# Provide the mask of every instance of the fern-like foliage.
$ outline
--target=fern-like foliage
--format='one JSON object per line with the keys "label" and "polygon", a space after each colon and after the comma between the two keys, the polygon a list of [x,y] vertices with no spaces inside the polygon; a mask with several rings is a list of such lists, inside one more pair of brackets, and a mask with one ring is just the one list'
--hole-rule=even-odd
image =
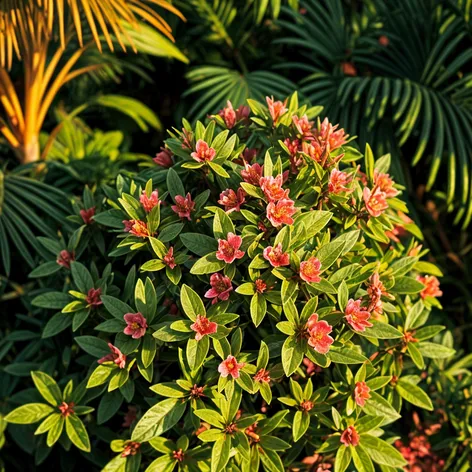
{"label": "fern-like foliage", "polygon": [[472,58],[470,12],[472,3],[461,0],[373,0],[362,5],[361,10],[352,11],[339,0],[304,0],[301,4],[303,14],[286,8],[280,23],[290,35],[277,41],[298,48],[303,59],[284,66],[307,71],[308,75],[301,81],[301,91],[314,103],[323,105],[328,116],[359,135],[361,141],[371,141],[381,153],[390,148],[398,158],[402,153],[412,166],[427,160],[429,171],[426,183],[427,190],[431,190],[435,184],[440,170],[446,171],[448,176],[446,192],[442,196],[450,211],[455,207],[457,211],[456,222],[462,221],[464,228],[472,220],[472,136],[470,132],[472,124],[472,76],[469,71]]}

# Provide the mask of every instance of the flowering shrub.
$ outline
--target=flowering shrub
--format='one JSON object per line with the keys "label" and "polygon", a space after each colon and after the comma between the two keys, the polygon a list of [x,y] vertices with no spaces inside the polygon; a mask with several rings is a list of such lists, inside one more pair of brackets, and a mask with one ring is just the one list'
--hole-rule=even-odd
{"label": "flowering shrub", "polygon": [[[41,336],[67,345],[70,332],[75,341],[66,366],[42,365],[44,371],[62,377],[57,382],[44,372],[31,373],[42,400],[31,390],[4,419],[9,424],[40,423],[34,434],[47,433],[47,448],[58,442],[66,449],[73,445],[89,454],[90,460],[107,471],[194,471],[199,470],[282,471],[314,452],[321,471],[335,463],[335,470],[373,471],[376,463],[385,471],[400,470],[408,463],[395,446],[391,425],[400,418],[404,403],[428,410],[434,408],[418,374],[430,360],[447,358],[455,352],[441,343],[442,326],[428,324],[432,308],[440,308],[439,269],[420,258],[426,253],[416,239],[422,233],[406,215],[406,204],[399,198],[402,188],[389,176],[389,155],[375,160],[368,146],[363,156],[351,143],[350,137],[327,120],[314,120],[321,109],[299,106],[296,94],[283,102],[267,98],[267,105],[253,101],[235,111],[229,102],[224,111],[193,127],[185,120],[182,131],[173,130],[156,160],[157,166],[132,177],[119,176],[115,189],[107,186],[94,192],[87,190],[72,219],[79,227],[67,240],[38,239],[52,257],[31,273],[43,286],[31,303],[39,309],[61,311],[49,317]],[[102,441],[109,442],[114,455],[104,461]],[[122,427],[114,418],[127,411]],[[110,425],[105,434],[100,424]]]}

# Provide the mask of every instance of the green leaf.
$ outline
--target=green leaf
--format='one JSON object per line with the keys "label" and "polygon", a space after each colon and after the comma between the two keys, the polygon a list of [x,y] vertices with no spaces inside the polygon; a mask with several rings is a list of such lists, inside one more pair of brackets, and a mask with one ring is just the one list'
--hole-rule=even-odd
{"label": "green leaf", "polygon": [[117,390],[110,392],[106,392],[101,398],[98,408],[97,415],[97,422],[99,425],[104,423],[114,416],[120,408],[123,402],[123,395]]}
{"label": "green leaf", "polygon": [[379,464],[397,468],[400,467],[404,467],[407,463],[399,451],[383,440],[374,436],[367,434],[361,434],[361,442],[362,446],[367,452],[373,461]]}
{"label": "green leaf", "polygon": [[134,441],[143,442],[148,441],[153,438],[162,434],[173,427],[181,418],[186,408],[186,403],[182,403],[179,399],[170,398],[162,401],[150,408],[137,423],[133,431],[131,439]]}
{"label": "green leaf", "polygon": [[42,264],[34,269],[29,275],[30,278],[38,278],[43,277],[54,274],[62,269],[62,267],[54,261],[50,261]]}
{"label": "green leaf", "polygon": [[364,413],[374,416],[382,416],[386,418],[383,424],[388,424],[393,422],[400,418],[400,414],[396,411],[390,403],[377,393],[371,390],[370,394],[371,398],[367,400],[365,405],[363,409]]}
{"label": "green leaf", "polygon": [[70,297],[67,293],[59,292],[48,292],[37,296],[31,301],[32,305],[43,308],[54,309],[61,309],[71,301]]}
{"label": "green leaf", "polygon": [[57,313],[47,322],[43,330],[41,338],[48,338],[56,335],[68,328],[72,324],[73,320],[72,316],[69,314]]}
{"label": "green leaf", "polygon": [[410,403],[421,408],[431,411],[433,410],[433,406],[431,401],[427,394],[418,386],[401,379],[398,379],[396,386],[396,390],[400,396]]}
{"label": "green leaf", "polygon": [[102,364],[103,365],[98,365],[88,380],[87,384],[87,388],[92,388],[104,384],[116,370],[118,368],[116,365],[112,365]]}
{"label": "green leaf", "polygon": [[63,417],[61,415],[57,415],[59,416],[55,416],[56,420],[52,425],[48,432],[46,443],[48,447],[52,447],[59,439],[62,433],[64,426],[65,421]]}
{"label": "green leaf", "polygon": [[374,466],[371,459],[367,453],[360,444],[358,446],[352,447],[351,451],[354,464],[358,472],[375,472]]}
{"label": "green leaf", "polygon": [[114,297],[106,295],[102,295],[101,299],[105,307],[112,316],[122,321],[125,314],[130,313],[135,313],[136,311],[132,309],[129,305]]}
{"label": "green leaf", "polygon": [[375,165],[373,153],[371,148],[368,143],[366,145],[364,159],[366,171],[366,175],[368,179],[368,180],[371,184],[373,182]]}
{"label": "green leaf", "polygon": [[454,355],[456,351],[453,349],[440,344],[422,341],[423,342],[418,343],[417,346],[420,353],[425,357],[435,359],[445,359],[450,357]]}
{"label": "green leaf", "polygon": [[297,411],[295,414],[293,422],[293,438],[296,443],[306,432],[310,424],[310,416],[307,412]]}
{"label": "green leaf", "polygon": [[320,260],[321,264],[321,271],[325,271],[334,264],[343,252],[345,244],[345,241],[339,241],[335,240],[323,246],[316,252],[315,256]]}
{"label": "green leaf", "polygon": [[366,329],[362,332],[356,331],[357,334],[368,337],[382,339],[389,339],[402,338],[403,334],[398,330],[392,326],[386,323],[372,319],[368,320],[374,325],[371,327]]}
{"label": "green leaf", "polygon": [[184,187],[182,182],[178,174],[173,168],[169,168],[167,172],[167,179],[166,177],[167,189],[174,201],[177,195],[184,196],[186,195]]}
{"label": "green leaf", "polygon": [[78,345],[87,353],[95,357],[100,358],[105,356],[110,353],[110,349],[107,343],[101,339],[93,336],[79,336],[74,338]]}
{"label": "green leaf", "polygon": [[400,294],[413,294],[421,292],[424,288],[424,285],[415,279],[407,276],[403,276],[395,279],[395,285],[391,289],[392,292]]}
{"label": "green leaf", "polygon": [[211,461],[211,472],[219,472],[224,471],[228,462],[231,448],[231,438],[223,436],[214,443],[212,448]]}
{"label": "green leaf", "polygon": [[223,417],[217,412],[213,410],[206,408],[207,409],[194,410],[194,414],[199,418],[213,426],[214,426],[220,429],[224,429],[224,424],[225,422]]}
{"label": "green leaf", "polygon": [[184,284],[181,289],[180,299],[181,301],[182,307],[187,316],[193,321],[197,320],[196,319],[197,315],[206,316],[206,311],[203,303],[199,295],[191,288],[188,285]]}
{"label": "green leaf", "polygon": [[37,389],[43,398],[49,403],[53,406],[59,405],[62,401],[62,396],[61,391],[55,380],[51,377],[45,373],[40,371],[32,371],[31,374],[34,383]]}
{"label": "green leaf", "polygon": [[208,353],[210,341],[208,336],[204,336],[201,340],[189,339],[187,343],[186,354],[187,360],[189,367],[193,370],[198,369],[202,365],[205,360]]}
{"label": "green leaf", "polygon": [[201,257],[203,257],[211,253],[216,251],[218,247],[217,241],[213,238],[209,236],[203,234],[197,233],[182,233],[179,237],[182,242],[187,249]]}
{"label": "green leaf", "polygon": [[216,259],[216,252],[212,252],[198,260],[196,262],[191,268],[190,273],[196,275],[201,275],[218,272],[226,266],[226,262]]}
{"label": "green leaf", "polygon": [[252,296],[250,306],[250,310],[252,321],[257,328],[263,320],[266,314],[267,310],[267,303],[265,298],[262,294],[256,293]]}
{"label": "green leaf", "polygon": [[336,454],[335,465],[335,472],[345,472],[351,462],[352,456],[350,448],[343,445],[341,446],[340,446]]}
{"label": "green leaf", "polygon": [[422,355],[415,343],[409,342],[407,345],[407,349],[408,353],[416,366],[417,366],[418,369],[423,370],[424,368],[424,360]]}
{"label": "green leaf", "polygon": [[235,234],[235,229],[231,219],[224,211],[217,207],[214,218],[213,225],[213,231],[215,238],[220,239],[227,239],[227,235],[231,232],[231,233]]}
{"label": "green leaf", "polygon": [[336,349],[332,348],[327,355],[334,363],[345,364],[359,364],[370,361],[364,356],[353,350],[346,347],[339,348],[341,349]]}
{"label": "green leaf", "polygon": [[85,294],[94,286],[92,277],[89,271],[85,267],[84,265],[78,262],[71,262],[71,272],[73,280],[75,284],[78,288],[80,292]]}
{"label": "green leaf", "polygon": [[151,390],[159,395],[166,397],[175,398],[183,398],[188,395],[189,395],[189,391],[183,388],[176,383],[170,382],[164,382],[150,387],[150,391]]}
{"label": "green leaf", "polygon": [[80,418],[73,414],[66,418],[66,431],[67,435],[73,444],[81,450],[89,453],[91,449],[89,437],[87,432],[85,426]]}
{"label": "green leaf", "polygon": [[282,363],[284,371],[286,376],[291,376],[299,366],[303,360],[305,352],[300,342],[299,344],[294,336],[289,336],[285,341],[282,347]]}
{"label": "green leaf", "polygon": [[7,415],[5,416],[4,420],[9,423],[22,424],[30,424],[35,423],[39,421],[48,415],[54,412],[54,408],[50,405],[38,403],[30,403],[21,406],[12,411]]}

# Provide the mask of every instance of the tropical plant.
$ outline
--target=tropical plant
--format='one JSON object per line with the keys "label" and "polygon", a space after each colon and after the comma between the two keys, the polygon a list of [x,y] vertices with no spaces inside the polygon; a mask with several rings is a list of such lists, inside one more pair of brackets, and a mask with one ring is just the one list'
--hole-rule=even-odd
{"label": "tropical plant", "polygon": [[[302,93],[313,102],[324,106],[326,113],[358,135],[361,144],[370,141],[379,152],[392,151],[396,174],[400,177],[400,156],[412,167],[426,160],[430,172],[425,183],[428,191],[435,185],[447,211],[455,210],[455,220],[467,227],[472,217],[472,185],[471,140],[469,130],[471,125],[470,74],[470,3],[462,0],[444,2],[440,0],[401,1],[379,0],[363,2],[355,7],[340,0],[327,1],[303,0],[301,13],[290,9],[283,9],[283,18],[279,23],[290,35],[275,41],[299,50],[299,58],[282,65],[286,69],[298,68],[309,73],[300,83]],[[440,169],[447,173],[447,189],[437,177]]]}
{"label": "tropical plant", "polygon": [[[95,467],[105,471],[222,471],[227,470],[283,472],[317,450],[319,465],[335,463],[336,470],[374,471],[374,462],[383,470],[400,471],[407,462],[392,444],[398,434],[391,425],[412,407],[433,411],[430,395],[439,393],[418,373],[455,353],[443,325],[430,323],[440,307],[439,269],[420,258],[425,254],[414,235],[422,235],[405,214],[407,207],[399,197],[402,189],[388,176],[390,156],[375,159],[368,145],[363,156],[346,134],[326,120],[314,122],[321,108],[299,106],[296,93],[282,102],[267,98],[266,104],[252,100],[236,111],[230,103],[218,114],[192,125],[184,119],[182,131],[172,130],[162,155],[156,157],[156,179],[145,180],[152,170],[117,176],[115,184],[85,191],[61,239],[51,237],[38,240],[51,253],[29,275],[37,284],[23,298],[29,315],[20,315],[4,335],[1,354],[11,361],[0,374],[3,393],[1,425],[6,424],[4,461],[26,465],[28,460],[13,452],[13,443],[34,454],[37,465],[47,460],[56,465],[62,450],[82,468]],[[102,243],[91,244],[97,232],[103,233]],[[37,390],[28,388],[30,370]],[[112,453],[103,455],[104,445],[109,443]],[[23,325],[36,323],[34,332]],[[30,338],[32,347],[21,347]]]}
{"label": "tropical plant", "polygon": [[[168,23],[151,7],[158,6],[183,18],[179,11],[166,0],[104,0],[99,3],[90,0],[74,1],[54,0],[46,3],[40,0],[5,0],[0,6],[0,89],[5,117],[0,119],[0,131],[21,162],[26,163],[37,161],[40,156],[39,135],[48,112],[57,94],[65,84],[82,75],[110,67],[106,57],[103,63],[95,61],[76,67],[89,49],[101,49],[104,41],[110,50],[122,49],[169,56],[182,60],[186,59],[172,43],[173,38]],[[23,82],[24,94],[17,89],[6,68],[11,68],[14,55],[21,59],[24,71]]]}

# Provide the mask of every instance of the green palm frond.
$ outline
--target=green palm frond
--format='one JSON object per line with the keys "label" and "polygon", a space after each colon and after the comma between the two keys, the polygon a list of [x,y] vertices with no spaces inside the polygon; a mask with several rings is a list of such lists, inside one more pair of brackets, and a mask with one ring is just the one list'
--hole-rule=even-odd
{"label": "green palm frond", "polygon": [[277,98],[282,98],[293,92],[297,88],[294,83],[278,74],[267,71],[257,71],[242,73],[236,70],[224,67],[212,66],[204,66],[195,68],[186,75],[191,84],[190,88],[185,92],[184,96],[192,95],[198,92],[200,95],[187,113],[192,120],[204,117],[207,113],[215,113],[225,105],[229,99],[235,107],[245,103],[249,97],[263,102],[266,96],[273,96]]}
{"label": "green palm frond", "polygon": [[435,185],[440,169],[447,169],[448,178],[445,201],[449,208],[458,207],[456,220],[467,226],[472,219],[472,187],[471,182],[472,162],[470,129],[472,125],[472,76],[466,68],[472,58],[470,42],[463,18],[438,0],[423,0],[375,1],[376,12],[364,11],[363,28],[352,28],[353,23],[344,20],[343,6],[340,0],[324,1],[306,0],[303,4],[309,12],[304,16],[287,9],[286,16],[296,20],[296,27],[287,21],[280,22],[292,35],[279,41],[297,46],[312,65],[302,67],[311,73],[301,82],[301,91],[313,102],[324,106],[326,114],[359,135],[362,141],[371,141],[382,151],[394,142],[393,150],[409,147],[406,159],[414,166],[426,160],[430,168],[425,187],[430,191]]}
{"label": "green palm frond", "polygon": [[57,188],[27,177],[21,174],[26,171],[20,167],[16,169],[14,173],[5,174],[0,171],[0,228],[0,260],[4,273],[9,275],[11,268],[12,257],[14,247],[16,252],[32,269],[35,265],[35,253],[44,256],[48,253],[43,246],[37,242],[36,236],[41,235],[55,238],[59,225],[68,227],[66,217],[71,211],[66,195]]}

